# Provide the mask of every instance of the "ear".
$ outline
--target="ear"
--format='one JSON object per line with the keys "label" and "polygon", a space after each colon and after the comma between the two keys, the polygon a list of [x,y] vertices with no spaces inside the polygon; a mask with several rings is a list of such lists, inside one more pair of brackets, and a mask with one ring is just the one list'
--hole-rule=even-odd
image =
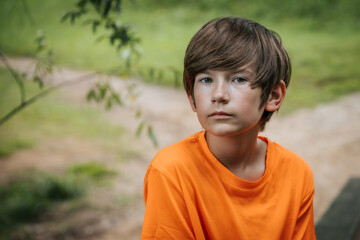
{"label": "ear", "polygon": [[279,109],[284,99],[286,92],[286,86],[284,82],[284,81],[281,80],[279,83],[271,92],[267,102],[265,106],[265,109],[270,112],[273,112]]}
{"label": "ear", "polygon": [[187,95],[189,102],[193,111],[196,112],[197,112],[195,102],[193,95]]}

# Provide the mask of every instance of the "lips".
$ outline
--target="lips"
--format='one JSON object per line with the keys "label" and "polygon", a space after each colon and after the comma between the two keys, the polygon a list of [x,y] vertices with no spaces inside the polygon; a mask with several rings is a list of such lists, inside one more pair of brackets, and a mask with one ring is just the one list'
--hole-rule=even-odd
{"label": "lips", "polygon": [[222,111],[216,111],[212,113],[208,116],[211,118],[218,119],[227,119],[233,117],[233,115]]}

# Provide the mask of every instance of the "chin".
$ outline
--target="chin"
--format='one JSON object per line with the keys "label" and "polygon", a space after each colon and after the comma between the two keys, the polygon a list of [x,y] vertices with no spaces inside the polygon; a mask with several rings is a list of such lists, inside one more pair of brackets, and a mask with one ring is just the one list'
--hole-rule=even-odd
{"label": "chin", "polygon": [[225,129],[216,130],[212,129],[210,129],[206,131],[213,135],[219,137],[228,137],[235,136],[241,133],[241,131],[237,131]]}
{"label": "chin", "polygon": [[255,131],[258,133],[260,129],[259,126],[255,125],[249,125],[251,126],[246,126],[242,128],[236,127],[238,128],[224,128],[226,127],[216,128],[211,129],[204,128],[207,132],[215,136],[220,137],[231,137],[246,133],[254,132]]}

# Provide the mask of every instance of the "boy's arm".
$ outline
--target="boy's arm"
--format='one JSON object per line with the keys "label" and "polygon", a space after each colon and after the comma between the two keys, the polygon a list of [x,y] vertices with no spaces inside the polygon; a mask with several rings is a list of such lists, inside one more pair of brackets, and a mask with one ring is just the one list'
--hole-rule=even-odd
{"label": "boy's arm", "polygon": [[191,222],[180,187],[173,181],[156,169],[150,167],[146,174],[144,184],[144,198],[146,207],[141,239],[195,239],[191,225]]}
{"label": "boy's arm", "polygon": [[314,188],[312,184],[312,188],[310,192],[311,193],[308,193],[302,202],[299,213],[296,225],[295,227],[293,239],[310,240],[314,240],[316,239],[315,232],[314,220],[313,211],[313,206]]}

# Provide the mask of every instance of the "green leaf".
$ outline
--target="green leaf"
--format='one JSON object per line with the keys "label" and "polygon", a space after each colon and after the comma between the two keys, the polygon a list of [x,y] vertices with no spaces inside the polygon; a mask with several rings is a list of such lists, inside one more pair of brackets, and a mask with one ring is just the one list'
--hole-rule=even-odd
{"label": "green leaf", "polygon": [[143,120],[139,125],[136,131],[136,137],[140,137],[141,134],[145,125],[145,123]]}
{"label": "green leaf", "polygon": [[43,80],[38,76],[35,76],[33,80],[35,81],[33,82],[36,82],[41,90],[44,86]]}
{"label": "green leaf", "polygon": [[49,74],[53,72],[53,64],[52,66],[51,62],[45,62],[44,65],[44,72],[47,74]]}
{"label": "green leaf", "polygon": [[100,21],[94,21],[92,25],[93,34],[94,33],[96,33],[97,28],[100,24]]}
{"label": "green leaf", "polygon": [[77,16],[76,13],[73,12],[70,16],[71,17],[70,20],[71,24],[73,25],[75,22]]}
{"label": "green leaf", "polygon": [[104,99],[108,89],[108,86],[107,85],[99,87],[99,91],[100,95],[99,96],[100,100],[103,100]]}
{"label": "green leaf", "polygon": [[113,45],[116,39],[116,37],[113,33],[110,37],[110,43],[113,47]]}
{"label": "green leaf", "polygon": [[102,17],[105,18],[107,17],[109,12],[111,8],[112,2],[112,0],[103,0],[104,5],[105,3],[103,14],[102,12]]}
{"label": "green leaf", "polygon": [[121,0],[115,0],[116,3],[115,8],[116,11],[119,15],[121,11]]}
{"label": "green leaf", "polygon": [[88,93],[86,98],[89,103],[92,99],[94,99],[96,100],[96,95],[94,89],[91,89]]}
{"label": "green leaf", "polygon": [[158,145],[158,142],[153,130],[152,126],[149,125],[148,128],[148,136],[152,142],[155,147],[159,146]]}
{"label": "green leaf", "polygon": [[68,11],[70,12],[67,12],[62,16],[61,21],[62,22],[66,21],[71,15],[72,13],[72,11]]}
{"label": "green leaf", "polygon": [[113,105],[112,98],[108,98],[107,100],[106,107],[107,110],[111,109]]}
{"label": "green leaf", "polygon": [[90,1],[95,9],[96,9],[96,10],[99,14],[101,10],[102,0],[90,0]]}
{"label": "green leaf", "polygon": [[48,56],[49,62],[53,63],[54,61],[55,55],[55,51],[51,49],[48,51]]}
{"label": "green leaf", "polygon": [[118,105],[123,106],[123,103],[118,93],[112,92],[111,98],[115,101]]}
{"label": "green leaf", "polygon": [[142,116],[142,112],[139,110],[138,109],[135,115],[136,118],[140,118]]}
{"label": "green leaf", "polygon": [[88,0],[82,0],[78,1],[77,5],[80,9],[84,9],[86,5],[88,2]]}

